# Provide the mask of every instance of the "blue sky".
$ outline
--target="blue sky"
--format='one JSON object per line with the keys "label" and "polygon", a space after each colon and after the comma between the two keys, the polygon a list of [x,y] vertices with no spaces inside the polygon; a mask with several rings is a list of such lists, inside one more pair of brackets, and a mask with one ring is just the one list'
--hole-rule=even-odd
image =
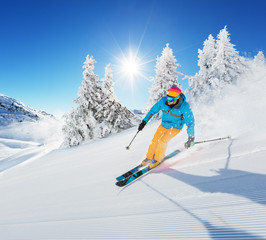
{"label": "blue sky", "polygon": [[[71,109],[73,99],[77,97],[77,91],[82,79],[82,66],[87,54],[93,55],[97,62],[95,66],[95,73],[103,78],[105,66],[110,63],[114,71],[115,93],[122,104],[130,109],[141,109],[146,105],[149,95],[148,91],[152,83],[146,79],[155,75],[154,68],[156,63],[155,58],[160,55],[165,45],[169,43],[177,60],[183,66],[177,70],[187,75],[194,75],[198,70],[197,61],[198,51],[209,34],[217,35],[222,28],[227,25],[233,42],[241,55],[252,57],[262,50],[265,54],[266,44],[266,0],[254,0],[250,1],[242,0],[222,0],[218,1],[208,0],[195,1],[185,0],[110,0],[106,1],[74,0],[33,0],[1,1],[0,14],[0,80],[1,84],[0,93],[13,97],[37,109],[58,115]],[[139,57],[151,62],[144,66],[143,73],[147,78],[137,77],[133,85],[124,77],[122,79],[116,69],[119,64],[116,58],[121,58],[123,52],[126,55],[130,48],[139,50]],[[187,83],[179,78],[179,82],[186,87]]]}

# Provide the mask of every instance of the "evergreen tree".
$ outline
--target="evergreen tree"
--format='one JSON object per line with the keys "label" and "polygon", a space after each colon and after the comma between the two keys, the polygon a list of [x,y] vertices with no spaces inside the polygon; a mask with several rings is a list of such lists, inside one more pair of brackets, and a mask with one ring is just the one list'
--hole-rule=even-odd
{"label": "evergreen tree", "polygon": [[114,98],[114,90],[113,85],[114,87],[113,78],[112,72],[110,64],[108,64],[105,69],[105,76],[103,80],[103,89],[104,93],[112,95]]}
{"label": "evergreen tree", "polygon": [[257,55],[254,57],[253,64],[258,67],[263,67],[265,64],[265,57],[262,51],[259,51]]}
{"label": "evergreen tree", "polygon": [[176,70],[180,65],[175,58],[172,50],[169,46],[169,44],[166,44],[166,47],[163,49],[161,57],[157,57],[157,61],[155,69],[156,72],[156,76],[151,80],[153,80],[153,84],[151,88],[150,90],[149,88],[150,96],[147,106],[144,110],[144,112],[150,111],[148,110],[158,101],[164,96],[167,94],[167,90],[174,84],[181,88],[181,86],[178,82],[178,75],[184,75]]}
{"label": "evergreen tree", "polygon": [[99,125],[97,126],[98,132],[99,137],[105,137],[111,133],[115,133],[128,128],[134,126],[136,119],[137,121],[135,114],[134,114],[126,108],[121,105],[117,100],[116,96],[114,95],[112,70],[111,69],[110,64],[108,64],[105,69],[105,76],[103,80],[102,89],[103,93],[102,100],[97,112],[95,113],[95,117]]}
{"label": "evergreen tree", "polygon": [[84,68],[83,75],[84,79],[78,91],[78,96],[74,103],[77,104],[77,108],[72,108],[71,112],[65,116],[65,124],[63,130],[65,137],[63,145],[66,146],[73,146],[78,145],[82,142],[88,139],[92,139],[97,137],[96,126],[97,126],[97,122],[94,116],[98,110],[100,105],[101,99],[101,88],[98,84],[99,77],[93,72],[94,68],[94,63],[96,62],[93,57],[88,55],[84,63],[83,68]]}
{"label": "evergreen tree", "polygon": [[192,103],[200,103],[205,102],[209,103],[213,101],[216,97],[223,95],[223,90],[226,85],[231,84],[236,84],[240,76],[247,70],[248,66],[243,57],[239,56],[239,53],[235,50],[234,45],[230,41],[229,33],[226,26],[220,32],[217,36],[217,41],[210,35],[204,43],[203,49],[198,51],[199,55],[198,65],[200,68],[199,72],[194,75],[196,76],[186,76],[189,82],[189,88],[188,93],[190,94]]}
{"label": "evergreen tree", "polygon": [[63,131],[65,135],[63,146],[67,146],[69,147],[78,145],[87,140],[90,139],[102,138],[112,133],[134,126],[136,120],[138,120],[134,114],[118,102],[114,94],[113,83],[113,78],[110,63],[105,70],[105,77],[102,82],[102,87],[98,84],[100,83],[99,78],[93,71],[95,61],[92,56],[87,55],[83,68],[84,68],[83,75],[84,79],[81,84],[78,91],[78,97],[73,102],[78,105],[72,109],[70,113],[65,115],[65,124],[63,127]]}
{"label": "evergreen tree", "polygon": [[232,84],[230,83],[236,84],[237,82],[238,77],[245,71],[247,66],[243,57],[239,56],[239,52],[234,48],[235,44],[234,46],[230,41],[230,35],[228,31],[227,30],[227,26],[225,26],[220,32],[217,37],[217,41],[216,45],[217,49],[217,53],[214,65],[213,64],[214,77],[216,77],[219,81],[228,84]]}
{"label": "evergreen tree", "polygon": [[200,99],[205,96],[203,95],[208,95],[208,93],[212,87],[216,86],[216,82],[213,76],[213,67],[216,56],[216,45],[215,40],[211,34],[210,34],[207,40],[204,41],[203,48],[198,50],[198,65],[200,68],[199,72],[194,76],[185,76],[185,77],[189,82],[189,86],[190,102],[193,104],[200,101]]}

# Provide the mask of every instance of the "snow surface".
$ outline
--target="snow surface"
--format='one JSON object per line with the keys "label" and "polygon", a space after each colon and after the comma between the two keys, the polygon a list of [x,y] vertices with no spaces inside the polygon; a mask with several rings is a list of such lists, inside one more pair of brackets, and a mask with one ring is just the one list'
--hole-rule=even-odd
{"label": "snow surface", "polygon": [[6,126],[0,126],[0,173],[23,162],[38,158],[44,155],[48,152],[59,147],[62,142],[62,135],[61,131],[62,125],[59,121],[51,118],[50,119],[46,118],[35,122],[31,122],[13,123]]}
{"label": "snow surface", "polygon": [[23,123],[0,128],[0,239],[35,239],[189,239],[266,239],[266,132],[265,123],[266,113],[265,74],[259,71],[253,79],[252,84],[244,79],[240,87],[231,89],[228,95],[216,102],[214,106],[204,106],[200,109],[194,109],[196,124],[196,141],[217,137],[231,135],[233,139],[196,145],[185,151],[183,145],[187,138],[185,129],[168,144],[167,155],[177,149],[182,150],[179,154],[171,158],[137,181],[122,189],[115,186],[115,178],[136,165],[143,159],[159,122],[155,121],[149,124],[138,135],[128,151],[125,148],[137,131],[135,127],[109,137],[67,149],[58,148],[62,139],[60,131],[61,126],[50,122]]}
{"label": "snow surface", "polygon": [[[2,144],[6,142],[6,146],[14,150],[19,147],[23,152],[23,156],[16,153],[8,158],[2,157],[0,163],[0,195],[0,239],[7,239],[266,239],[266,169],[265,165],[266,153],[265,138],[259,140],[242,137],[216,142],[196,145],[191,150],[184,150],[183,142],[187,139],[185,130],[169,143],[167,154],[179,148],[183,151],[176,156],[166,161],[147,175],[127,187],[121,189],[114,185],[116,177],[137,164],[143,159],[151,139],[159,123],[155,122],[146,127],[137,137],[128,152],[125,147],[136,132],[136,128],[131,129],[91,143],[69,149],[59,149],[51,151],[56,145],[47,146],[25,141],[0,140]],[[14,165],[7,167],[2,166],[12,158]]]}

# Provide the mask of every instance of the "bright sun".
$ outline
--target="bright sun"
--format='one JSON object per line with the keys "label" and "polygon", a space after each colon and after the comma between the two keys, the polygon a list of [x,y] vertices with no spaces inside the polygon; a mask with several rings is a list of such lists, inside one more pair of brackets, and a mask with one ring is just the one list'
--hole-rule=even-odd
{"label": "bright sun", "polygon": [[140,56],[139,49],[135,50],[135,51],[131,48],[129,48],[129,50],[126,55],[121,49],[121,53],[122,53],[120,57],[114,56],[117,60],[118,64],[116,66],[116,74],[119,76],[117,80],[126,81],[124,82],[130,83],[131,88],[133,89],[136,82],[142,79],[144,79],[149,80],[149,79],[144,73],[145,69],[145,65],[149,63],[154,61],[155,60],[144,61],[144,58]]}
{"label": "bright sun", "polygon": [[126,58],[123,60],[121,68],[122,72],[130,76],[130,77],[134,77],[135,75],[139,74],[140,70],[140,62],[139,64],[137,59],[138,58],[136,58],[131,55],[127,58]]}

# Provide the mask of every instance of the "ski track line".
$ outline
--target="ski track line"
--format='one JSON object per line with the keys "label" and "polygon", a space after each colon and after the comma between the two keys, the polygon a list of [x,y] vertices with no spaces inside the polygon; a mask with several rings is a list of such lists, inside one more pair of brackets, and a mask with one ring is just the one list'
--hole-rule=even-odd
{"label": "ski track line", "polygon": [[[87,216],[82,218],[56,219],[51,219],[34,221],[34,220],[30,221],[16,222],[10,222],[0,223],[0,226],[9,225],[33,224],[44,223],[51,223],[64,222],[87,221],[102,220],[111,219],[126,218],[143,217],[151,219],[154,219],[153,215],[167,215],[174,212],[177,214],[181,214],[184,212],[181,207],[180,209],[171,207],[171,209],[153,212],[155,211],[145,212],[134,214],[127,213],[122,215],[121,214],[115,215],[104,216],[94,217],[89,217]],[[236,209],[231,206],[228,206],[226,211],[223,210],[223,215],[227,216],[227,219],[236,219],[241,222],[245,222],[244,217],[250,218],[254,215],[254,221],[266,220],[266,214],[265,216],[266,211],[264,207],[258,208],[259,207],[254,208],[254,205],[249,203],[250,204],[245,204],[240,206]],[[179,204],[190,211],[197,212],[203,217],[210,217],[210,212],[217,213],[221,209],[225,207],[223,205],[214,207],[206,208],[201,208],[200,206],[197,208],[190,208],[190,206]],[[262,214],[255,214],[255,210],[260,212]],[[247,205],[250,205],[250,208],[246,208]],[[183,223],[185,222],[183,219]]]}
{"label": "ski track line", "polygon": [[[223,240],[222,236],[227,237],[224,239],[230,239],[229,236],[239,237],[239,239],[252,239],[248,233],[249,232],[255,232],[263,236],[266,236],[266,231],[263,226],[255,228],[247,224],[248,228],[246,231],[242,230],[238,230],[237,235],[234,231],[234,229],[243,229],[240,222],[233,224],[210,223],[208,220],[205,220],[203,215],[197,212],[190,213],[188,209],[187,212],[181,210],[179,214],[173,211],[166,214],[156,213],[158,217],[148,216],[129,216],[117,217],[112,221],[108,220],[108,218],[84,220],[78,220],[78,222],[74,222],[70,220],[62,225],[61,223],[60,227],[69,227],[71,232],[71,226],[77,224],[82,228],[84,227],[87,231],[83,229],[85,237],[78,237],[76,232],[69,233],[69,235],[75,235],[74,239],[152,239],[211,239],[207,230],[205,229],[208,228],[212,232],[212,236],[216,236]],[[23,229],[28,227],[35,229],[42,227],[43,223],[36,223],[36,222],[29,226],[25,226],[28,224],[20,224]],[[51,221],[43,224],[48,226],[52,224],[56,229],[58,222]],[[51,238],[47,237],[47,239],[62,239],[54,236]],[[102,232],[102,228],[104,225],[105,233]],[[188,227],[192,232],[187,232]],[[89,231],[89,237],[85,236]],[[205,216],[209,216],[207,212]],[[68,237],[68,239],[72,239],[72,237]],[[69,230],[63,230],[67,232]],[[258,237],[253,239],[259,239]]]}
{"label": "ski track line", "polygon": [[[127,222],[128,226],[126,227],[124,222],[118,222],[114,223],[106,222],[101,222],[87,223],[86,227],[90,226],[89,237],[85,237],[89,233],[84,230],[79,232],[79,233],[84,231],[84,237],[77,237],[77,233],[73,234],[75,235],[74,239],[78,239],[82,238],[89,239],[211,239],[207,230],[206,231],[206,227],[209,223],[207,221],[202,223],[198,223],[192,220],[187,223],[188,224],[179,223],[181,219],[177,219],[167,216],[168,222],[166,222],[164,218],[158,221],[150,221],[148,224],[138,219],[139,224],[136,224],[136,221],[132,222],[132,221]],[[210,224],[209,229],[212,233],[212,235],[216,235],[220,240],[222,236],[227,237],[224,239],[231,239],[232,236],[237,237],[240,239],[254,239],[252,238],[246,238],[248,231],[241,230],[244,232],[242,233],[238,230],[239,233],[235,233],[233,229],[238,229],[231,226],[230,225],[224,226],[217,224]],[[192,230],[189,232],[184,229],[184,226]],[[105,233],[102,232],[102,228],[104,225]],[[258,233],[263,236],[264,232]],[[59,239],[61,238],[56,238],[52,237],[52,239]],[[68,237],[68,239],[72,239],[72,237]],[[70,233],[69,233],[68,235],[74,235]]]}
{"label": "ski track line", "polygon": [[[244,217],[252,218],[252,215],[254,215],[255,220],[252,220],[252,223],[258,221],[266,219],[266,211],[264,206],[256,205],[247,201],[242,203],[237,201],[232,204],[231,205],[229,200],[225,205],[223,200],[222,204],[215,206],[211,206],[207,207],[207,204],[204,208],[200,203],[197,207],[193,206],[195,204],[185,204],[181,202],[178,203],[175,199],[171,199],[171,202],[178,206],[176,208],[170,207],[166,209],[159,211],[154,212],[150,211],[144,212],[137,214],[113,215],[110,216],[92,217],[76,218],[52,220],[34,221],[27,221],[19,223],[5,223],[0,225],[21,224],[42,223],[57,222],[61,222],[95,220],[104,220],[112,218],[115,219],[120,218],[137,217],[135,216],[142,217],[149,217],[149,219],[154,219],[153,215],[161,215],[170,213],[174,211],[176,213],[180,213],[184,212],[181,206],[194,212],[200,212],[200,215],[206,217],[210,216],[210,211],[216,212],[215,210],[223,209],[223,215],[227,216],[227,219],[237,219],[241,222],[245,222]],[[254,214],[255,211],[257,211],[261,214]],[[177,205],[180,204],[180,206]]]}

